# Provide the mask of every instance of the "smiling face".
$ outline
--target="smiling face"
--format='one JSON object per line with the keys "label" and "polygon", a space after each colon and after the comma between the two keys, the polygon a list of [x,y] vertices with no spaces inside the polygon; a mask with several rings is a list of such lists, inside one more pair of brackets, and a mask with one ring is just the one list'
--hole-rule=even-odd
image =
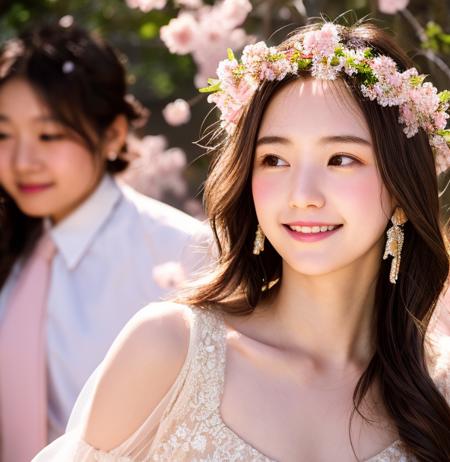
{"label": "smiling face", "polygon": [[283,272],[290,269],[306,275],[315,275],[331,273],[362,259],[368,259],[372,262],[380,262],[384,231],[392,210],[391,199],[381,180],[376,164],[376,160],[369,130],[360,110],[341,82],[330,82],[311,79],[301,79],[288,84],[273,97],[265,112],[258,135],[252,180],[252,193],[258,220],[266,236],[283,260]]}
{"label": "smiling face", "polygon": [[25,80],[15,78],[0,86],[0,184],[25,214],[35,217],[50,217],[55,223],[69,214],[89,196],[99,182],[103,172],[103,162],[88,150],[82,140],[53,118],[50,111]]}

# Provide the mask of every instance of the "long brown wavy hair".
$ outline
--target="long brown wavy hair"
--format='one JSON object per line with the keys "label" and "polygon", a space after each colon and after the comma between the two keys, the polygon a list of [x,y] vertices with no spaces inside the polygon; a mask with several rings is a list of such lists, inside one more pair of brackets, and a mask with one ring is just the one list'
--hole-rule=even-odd
{"label": "long brown wavy hair", "polygon": [[[409,220],[404,227],[405,239],[398,282],[394,285],[389,282],[390,261],[381,262],[377,284],[373,320],[374,353],[353,393],[354,412],[359,412],[359,407],[372,384],[377,380],[385,408],[395,424],[401,439],[411,453],[421,462],[442,462],[450,460],[450,407],[431,378],[426,365],[425,333],[439,297],[449,273],[449,259],[444,241],[446,232],[440,220],[438,189],[434,158],[426,134],[422,131],[408,140],[398,121],[398,107],[384,107],[363,97],[356,79],[347,76],[342,79],[364,114],[375,148],[377,164],[383,181],[389,192],[406,213]],[[282,275],[282,259],[267,240],[265,251],[258,256],[251,254],[257,223],[251,188],[252,169],[257,136],[264,110],[275,93],[301,75],[274,82],[263,82],[244,112],[233,135],[225,138],[218,148],[212,148],[214,156],[205,186],[204,198],[207,212],[217,243],[219,258],[217,270],[210,279],[187,296],[184,301],[198,307],[210,307],[234,314],[250,314],[262,298],[271,296],[277,289],[277,284],[269,290],[265,286]],[[369,46],[377,53],[393,57],[402,71],[412,66],[411,61],[388,34],[368,23],[347,27],[340,26],[341,40],[349,46]],[[279,46],[287,46],[307,30],[320,28],[322,24],[316,24],[296,32]]]}
{"label": "long brown wavy hair", "polygon": [[[99,147],[107,129],[118,115],[123,114],[132,126],[139,126],[146,122],[148,111],[127,93],[126,73],[119,55],[106,42],[74,24],[69,27],[64,27],[58,24],[48,24],[24,32],[20,36],[5,43],[0,50],[0,87],[13,78],[21,78],[27,81],[36,93],[49,108],[54,117],[77,134],[94,156],[100,156]],[[42,219],[24,215],[0,184],[0,291],[3,286],[15,262],[21,257],[26,257],[31,251],[42,230]],[[106,162],[105,170],[113,174],[123,171],[129,164],[125,158],[126,146],[123,146],[116,160]],[[72,64],[73,68],[64,73],[64,65]]]}

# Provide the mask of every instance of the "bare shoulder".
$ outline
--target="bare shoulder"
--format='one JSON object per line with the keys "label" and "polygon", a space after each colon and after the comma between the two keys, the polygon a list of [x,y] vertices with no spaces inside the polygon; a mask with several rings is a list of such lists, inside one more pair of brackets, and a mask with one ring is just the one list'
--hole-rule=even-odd
{"label": "bare shoulder", "polygon": [[117,447],[137,430],[157,406],[174,383],[184,363],[188,349],[192,314],[191,309],[183,305],[168,302],[151,304],[138,312],[125,326],[110,349],[104,361],[101,374],[94,395],[93,401],[85,427],[84,438],[93,447],[107,451]]}

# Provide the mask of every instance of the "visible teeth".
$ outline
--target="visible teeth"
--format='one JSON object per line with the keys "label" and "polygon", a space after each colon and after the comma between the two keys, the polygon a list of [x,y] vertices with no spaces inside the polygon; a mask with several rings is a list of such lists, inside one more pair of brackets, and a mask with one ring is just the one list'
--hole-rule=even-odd
{"label": "visible teeth", "polygon": [[289,225],[290,229],[294,231],[307,234],[314,233],[324,232],[333,230],[338,227],[333,225],[314,226],[310,227],[311,226],[303,226]]}

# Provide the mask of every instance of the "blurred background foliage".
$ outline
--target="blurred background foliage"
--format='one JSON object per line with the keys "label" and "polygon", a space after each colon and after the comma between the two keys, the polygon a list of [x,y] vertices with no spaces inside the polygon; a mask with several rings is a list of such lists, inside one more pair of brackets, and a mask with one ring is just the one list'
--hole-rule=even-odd
{"label": "blurred background foliage", "polygon": [[[171,53],[160,38],[160,29],[179,14],[181,5],[175,1],[168,1],[163,9],[156,9],[146,12],[138,8],[130,8],[125,0],[22,0],[16,1],[0,0],[0,38],[2,42],[12,37],[23,29],[33,25],[57,20],[69,14],[79,24],[102,35],[122,53],[129,73],[130,91],[151,110],[151,117],[140,135],[165,135],[169,146],[181,147],[185,152],[189,164],[184,173],[188,186],[187,197],[198,195],[207,170],[208,158],[199,158],[203,150],[192,142],[198,140],[205,125],[214,121],[214,116],[207,116],[211,109],[203,96],[198,94],[194,81],[197,68],[191,54],[181,55]],[[450,0],[403,0],[407,8],[392,14],[385,14],[380,11],[381,0],[253,0],[252,9],[243,25],[245,31],[256,39],[263,39],[274,43],[280,40],[286,33],[307,22],[308,18],[322,16],[332,20],[345,13],[341,20],[352,23],[361,18],[366,18],[391,31],[416,63],[423,73],[432,74],[433,83],[441,90],[450,87]],[[182,126],[171,127],[162,116],[162,109],[170,102],[178,98],[184,98],[191,105],[191,120]],[[164,199],[183,208],[183,200],[169,196]],[[446,204],[450,204],[450,187],[448,187],[444,199]],[[442,190],[450,179],[448,175],[440,181]],[[212,5],[215,1],[209,0],[202,3]],[[448,218],[450,206],[446,213]]]}

